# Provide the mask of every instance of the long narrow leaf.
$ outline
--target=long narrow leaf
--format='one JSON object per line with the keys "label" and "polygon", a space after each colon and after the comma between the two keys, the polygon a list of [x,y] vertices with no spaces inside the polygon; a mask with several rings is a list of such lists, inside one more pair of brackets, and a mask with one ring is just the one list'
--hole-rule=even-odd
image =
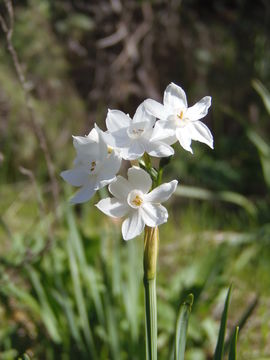
{"label": "long narrow leaf", "polygon": [[99,291],[95,273],[91,266],[87,262],[83,245],[81,237],[77,228],[76,223],[73,212],[70,207],[67,207],[66,212],[67,217],[67,221],[70,232],[70,239],[71,245],[79,265],[79,270],[82,277],[88,285],[87,291],[92,298],[95,306],[100,323],[104,325],[105,317],[101,299]]}
{"label": "long narrow leaf", "polygon": [[219,332],[218,339],[216,347],[214,356],[214,360],[221,360],[223,359],[224,347],[225,337],[227,320],[230,297],[231,293],[232,285],[231,285],[228,290],[226,298],[222,315],[220,327]]}
{"label": "long narrow leaf", "polygon": [[47,297],[47,295],[43,286],[41,282],[38,274],[34,268],[29,266],[28,267],[28,271],[31,281],[36,292],[41,306],[41,314],[40,314],[45,325],[50,335],[54,342],[59,343],[61,342],[61,338],[58,328],[59,330],[59,325],[56,317],[49,301]]}
{"label": "long narrow leaf", "polygon": [[264,103],[266,109],[269,114],[270,114],[270,93],[268,90],[259,80],[255,79],[252,82],[252,84],[254,88],[260,96],[262,99]]}
{"label": "long narrow leaf", "polygon": [[228,360],[236,360],[237,358],[236,349],[237,345],[237,341],[238,337],[239,327],[236,327],[234,333],[231,343],[230,348]]}
{"label": "long narrow leaf", "polygon": [[255,216],[257,212],[256,206],[249,200],[244,196],[238,193],[233,192],[229,191],[223,191],[215,192],[210,190],[197,187],[194,187],[182,185],[177,188],[175,194],[184,197],[191,198],[200,200],[217,201],[222,201],[231,203],[239,206],[246,210],[251,216]]}
{"label": "long narrow leaf", "polygon": [[177,360],[184,360],[187,333],[188,323],[194,298],[193,294],[189,294],[184,302],[180,307],[180,309],[178,315],[176,325],[175,346],[175,354],[174,359]]}
{"label": "long narrow leaf", "polygon": [[70,269],[73,286],[74,295],[79,315],[81,324],[88,350],[91,354],[93,359],[97,359],[96,351],[91,328],[89,323],[87,311],[87,307],[85,301],[82,288],[81,279],[78,268],[78,264],[74,255],[71,243],[70,237],[67,242],[67,249]]}

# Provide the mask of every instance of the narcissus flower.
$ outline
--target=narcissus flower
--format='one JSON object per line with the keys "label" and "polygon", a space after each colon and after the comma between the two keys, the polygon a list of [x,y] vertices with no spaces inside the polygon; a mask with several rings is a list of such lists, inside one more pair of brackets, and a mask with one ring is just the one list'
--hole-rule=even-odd
{"label": "narcissus flower", "polygon": [[63,171],[61,174],[62,178],[73,186],[82,187],[71,200],[72,203],[82,203],[88,201],[95,193],[99,189],[107,185],[114,180],[121,164],[121,157],[112,149],[108,147],[96,129],[92,129],[88,136],[83,137],[79,136],[73,136],[73,144],[77,152],[77,156],[74,162],[74,169]]}
{"label": "narcissus flower", "polygon": [[186,95],[183,89],[172,82],[164,91],[163,105],[156,101],[151,99],[144,100],[144,106],[149,113],[159,119],[156,123],[154,133],[152,137],[152,141],[165,141],[170,145],[178,140],[184,149],[193,153],[191,146],[191,141],[194,140],[207,144],[211,148],[213,148],[213,137],[207,126],[199,120],[207,115],[209,107],[211,106],[211,97],[207,96],[203,98],[193,106],[188,107]]}
{"label": "narcissus flower", "polygon": [[145,152],[152,156],[159,157],[166,157],[171,155],[175,152],[168,144],[158,140],[152,141],[153,128],[156,120],[155,117],[145,111],[143,104],[141,104],[137,109],[136,113],[132,119],[126,114],[118,110],[109,110],[106,119],[107,132],[103,134],[105,141],[111,146],[119,149],[121,157],[127,160],[135,160],[142,156]]}
{"label": "narcissus flower", "polygon": [[143,231],[145,226],[154,227],[162,224],[166,222],[168,218],[168,213],[165,207],[160,204],[169,199],[172,194],[176,189],[178,181],[174,180],[168,183],[163,184],[150,191],[152,184],[151,176],[141,168],[133,166],[128,171],[128,179],[126,179],[121,176],[117,176],[116,180],[109,185],[109,190],[113,197],[111,198],[102,199],[96,206],[107,215],[116,218],[127,216],[122,225],[122,233],[124,240],[128,240],[137,236]]}

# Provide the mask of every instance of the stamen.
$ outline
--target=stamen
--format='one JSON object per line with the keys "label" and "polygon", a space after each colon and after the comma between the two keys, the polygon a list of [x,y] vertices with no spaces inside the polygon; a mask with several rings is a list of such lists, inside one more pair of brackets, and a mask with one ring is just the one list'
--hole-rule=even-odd
{"label": "stamen", "polygon": [[133,129],[132,132],[133,134],[140,135],[144,130],[140,128],[138,129]]}
{"label": "stamen", "polygon": [[93,172],[94,171],[96,166],[96,162],[94,160],[93,162],[92,160],[91,165],[90,171]]}
{"label": "stamen", "polygon": [[110,146],[107,146],[107,150],[108,154],[111,154],[113,150],[114,149]]}
{"label": "stamen", "polygon": [[140,197],[139,195],[136,195],[134,199],[132,201],[133,204],[137,206],[140,206],[143,202],[143,201]]}
{"label": "stamen", "polygon": [[180,111],[180,114],[177,114],[177,116],[181,121],[183,118],[183,111]]}

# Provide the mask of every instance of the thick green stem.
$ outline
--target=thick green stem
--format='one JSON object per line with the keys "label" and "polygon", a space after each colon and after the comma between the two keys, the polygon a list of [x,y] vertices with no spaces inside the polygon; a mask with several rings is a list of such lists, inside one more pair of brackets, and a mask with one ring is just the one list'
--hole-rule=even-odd
{"label": "thick green stem", "polygon": [[158,249],[159,236],[158,235],[158,227],[153,228],[147,227],[145,228],[144,249],[144,277],[145,299],[145,312],[146,334],[146,360],[157,360],[157,317],[156,294],[156,269]]}

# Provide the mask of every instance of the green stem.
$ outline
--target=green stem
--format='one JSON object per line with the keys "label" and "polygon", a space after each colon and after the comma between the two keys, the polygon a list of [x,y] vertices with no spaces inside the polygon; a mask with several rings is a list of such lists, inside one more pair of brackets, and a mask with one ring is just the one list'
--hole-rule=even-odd
{"label": "green stem", "polygon": [[159,236],[158,235],[158,227],[153,228],[147,227],[145,228],[144,249],[144,278],[145,300],[145,313],[146,335],[146,360],[157,360],[157,316],[156,293],[156,268],[158,249]]}
{"label": "green stem", "polygon": [[157,317],[156,294],[156,278],[150,280],[144,279],[145,295],[145,303],[146,339],[146,360],[157,360]]}

